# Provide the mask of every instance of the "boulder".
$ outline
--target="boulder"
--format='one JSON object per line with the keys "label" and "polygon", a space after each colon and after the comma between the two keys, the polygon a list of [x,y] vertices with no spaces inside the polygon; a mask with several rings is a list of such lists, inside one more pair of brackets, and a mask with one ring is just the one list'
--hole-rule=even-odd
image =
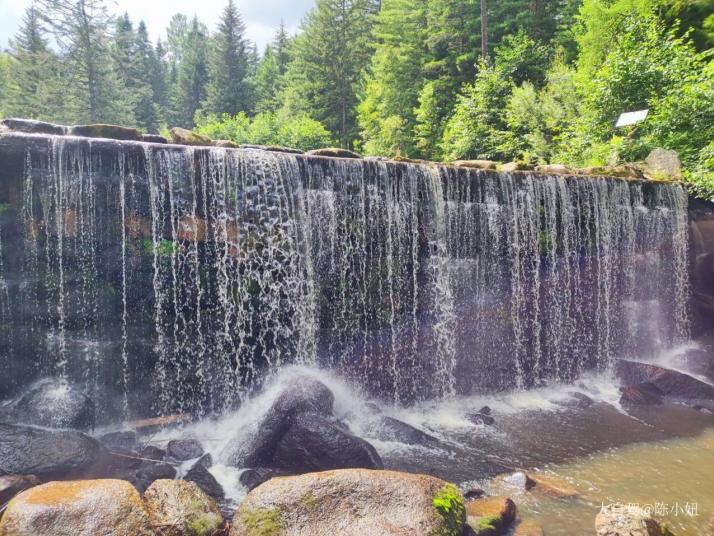
{"label": "boulder", "polygon": [[583,409],[590,407],[593,403],[593,399],[582,393],[574,391],[567,393],[567,398],[561,398],[551,401],[556,405],[568,408]]}
{"label": "boulder", "polygon": [[87,125],[78,125],[69,127],[68,134],[74,136],[94,138],[103,138],[119,140],[123,140],[142,141],[142,135],[137,129],[115,125],[105,124],[91,124]]}
{"label": "boulder", "polygon": [[539,173],[549,174],[570,175],[574,175],[577,173],[573,169],[561,164],[547,164],[545,165],[539,165],[535,167],[535,171]]}
{"label": "boulder", "polygon": [[228,140],[213,140],[213,145],[217,147],[224,148],[229,148],[236,149],[240,147],[240,145],[232,141]]}
{"label": "boulder", "polygon": [[276,477],[289,476],[289,473],[275,468],[258,467],[248,469],[242,472],[239,478],[242,485],[246,487],[249,491],[254,489],[265,482]]}
{"label": "boulder", "polygon": [[92,400],[67,383],[56,379],[46,378],[34,382],[24,390],[20,396],[0,408],[0,421],[54,428],[68,428],[82,430],[94,429],[95,421],[95,406]]}
{"label": "boulder", "polygon": [[466,512],[467,522],[477,536],[500,536],[506,533],[511,524],[513,523],[516,517],[516,505],[510,498],[503,496],[491,496],[482,498],[466,503]]}
{"label": "boulder", "polygon": [[79,536],[154,536],[148,516],[138,492],[127,482],[119,480],[89,480],[85,481],[51,482],[34,487],[21,493],[10,502],[0,523],[0,534],[10,536],[66,535]]}
{"label": "boulder", "polygon": [[223,517],[219,508],[215,501],[204,493],[195,483],[182,480],[156,480],[147,490],[144,495],[145,504],[153,527],[158,535],[165,536],[210,536],[216,533],[224,523]]}
{"label": "boulder", "polygon": [[53,477],[60,475],[74,474],[87,469],[94,463],[102,449],[98,441],[79,432],[67,431],[56,431],[24,426],[0,424],[0,475],[33,474],[42,478],[46,476]]}
{"label": "boulder", "polygon": [[307,154],[313,156],[317,156],[339,158],[357,159],[361,159],[362,156],[352,151],[346,149],[338,148],[324,148],[308,151]]}
{"label": "boulder", "polygon": [[138,437],[135,431],[121,431],[104,434],[98,439],[101,443],[109,448],[131,449],[137,446],[138,442]]}
{"label": "boulder", "polygon": [[139,457],[149,460],[160,461],[164,459],[166,455],[166,451],[158,447],[150,445],[147,445],[138,450]]}
{"label": "boulder", "polygon": [[373,471],[361,469],[350,469],[307,474],[299,476],[272,479],[250,492],[235,514],[230,536],[256,536],[274,534],[285,536],[351,536],[434,535],[455,536],[460,534],[464,520],[463,499],[456,488],[439,479],[430,476],[386,471]]}
{"label": "boulder", "polygon": [[596,517],[595,524],[596,532],[597,536],[665,536],[669,533],[663,531],[658,522],[642,509],[633,505],[614,504],[603,507]]}
{"label": "boulder", "polygon": [[568,498],[577,497],[579,494],[578,490],[569,482],[561,478],[548,474],[533,472],[528,472],[527,477],[536,484],[531,489],[556,498]]}
{"label": "boulder", "polygon": [[30,488],[41,484],[40,479],[33,475],[9,475],[7,476],[0,476],[0,508],[8,502],[19,493]]}
{"label": "boulder", "polygon": [[303,412],[309,412],[325,416],[331,416],[334,399],[334,395],[324,384],[307,376],[297,376],[287,383],[283,391],[269,409],[254,434],[246,440],[241,433],[228,445],[220,457],[229,465],[237,467],[264,467],[270,465],[277,443],[286,432],[293,417]]}
{"label": "boulder", "polygon": [[485,495],[485,491],[480,488],[471,488],[463,492],[463,496],[466,501],[472,501],[480,498]]}
{"label": "boulder", "polygon": [[459,160],[452,162],[453,166],[457,167],[473,169],[490,170],[496,170],[499,164],[498,162],[487,160]]}
{"label": "boulder", "polygon": [[682,180],[682,166],[677,152],[673,150],[669,150],[661,148],[657,148],[652,150],[645,160],[645,176],[651,180]]}
{"label": "boulder", "polygon": [[641,406],[662,405],[664,401],[662,391],[653,384],[649,382],[644,382],[639,384],[626,386],[620,388],[621,395],[620,400],[620,404],[624,406]]}
{"label": "boulder", "polygon": [[300,473],[332,469],[355,468],[381,469],[383,465],[380,457],[372,445],[338,426],[333,418],[329,418],[316,414],[309,413],[299,415],[293,418],[289,427],[276,446],[273,458],[267,466],[279,468],[291,473]]}
{"label": "boulder", "polygon": [[35,134],[64,135],[67,127],[60,125],[47,122],[26,119],[14,118],[9,118],[2,120],[2,125],[14,131]]}
{"label": "boulder", "polygon": [[520,520],[514,530],[512,536],[544,536],[545,534],[542,527],[534,521],[530,520]]}
{"label": "boulder", "polygon": [[160,463],[162,462],[153,463],[146,461],[140,464],[138,468],[131,472],[127,478],[137,490],[143,493],[157,480],[168,479],[173,479],[178,475],[175,467],[167,463]]}
{"label": "boulder", "polygon": [[212,146],[213,144],[212,140],[208,137],[190,130],[178,127],[175,127],[170,130],[171,142],[175,144],[194,146]]}
{"label": "boulder", "polygon": [[498,170],[504,172],[510,172],[532,170],[533,166],[527,164],[522,162],[516,162],[514,161],[498,166]]}
{"label": "boulder", "polygon": [[171,458],[178,461],[186,461],[200,457],[204,454],[204,450],[200,442],[195,439],[190,438],[188,439],[182,439],[172,440],[168,442],[166,452],[167,457]]}
{"label": "boulder", "polygon": [[368,431],[378,439],[384,441],[395,441],[412,445],[420,445],[429,448],[441,448],[441,442],[436,438],[406,423],[394,418],[382,415]]}
{"label": "boulder", "polygon": [[473,423],[477,425],[491,425],[495,424],[495,419],[491,416],[487,414],[479,413],[474,413],[472,414],[466,414],[466,418]]}
{"label": "boulder", "polygon": [[223,488],[213,475],[209,471],[205,463],[202,463],[203,458],[197,461],[185,475],[183,480],[193,482],[203,491],[209,496],[219,501],[223,500],[225,496]]}
{"label": "boulder", "polygon": [[682,400],[714,400],[714,386],[708,384],[686,374],[654,365],[621,359],[615,363],[615,372],[624,385],[635,385],[647,382],[651,383],[661,391],[664,396]]}
{"label": "boulder", "polygon": [[163,136],[158,135],[154,134],[143,134],[140,140],[147,143],[168,144],[168,140]]}

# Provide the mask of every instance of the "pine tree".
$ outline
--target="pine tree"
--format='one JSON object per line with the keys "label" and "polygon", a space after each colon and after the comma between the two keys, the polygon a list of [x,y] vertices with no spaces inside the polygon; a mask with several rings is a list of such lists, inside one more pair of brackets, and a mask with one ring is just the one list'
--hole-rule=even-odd
{"label": "pine tree", "polygon": [[151,70],[151,83],[155,101],[158,109],[158,115],[161,121],[166,121],[169,112],[170,78],[170,70],[166,48],[163,42],[159,39],[156,46],[154,56],[154,64]]}
{"label": "pine tree", "polygon": [[294,112],[304,111],[325,125],[342,146],[351,147],[358,136],[356,116],[357,94],[361,73],[370,58],[370,38],[375,5],[374,0],[318,0],[316,6],[307,16],[303,24],[303,32],[295,41],[294,57],[288,72],[288,87],[284,96],[284,104],[292,107]]}
{"label": "pine tree", "polygon": [[244,37],[245,26],[233,0],[229,1],[222,14],[216,35],[213,37],[209,65],[210,81],[207,88],[207,99],[204,107],[206,111],[218,115],[225,113],[233,116],[242,111],[249,111],[252,99],[251,88],[248,82],[249,70],[249,57],[250,51]]}
{"label": "pine tree", "polygon": [[274,112],[278,109],[280,103],[279,98],[280,76],[278,64],[271,45],[267,45],[265,52],[261,60],[257,70],[255,82],[256,102],[255,113]]}
{"label": "pine tree", "polygon": [[179,50],[181,60],[177,67],[176,82],[173,88],[169,118],[173,125],[189,128],[194,126],[194,117],[206,97],[206,86],[208,82],[208,39],[206,27],[194,17],[185,36],[185,40]]}
{"label": "pine tree", "polygon": [[58,66],[57,58],[49,48],[39,11],[33,6],[26,10],[22,26],[15,39],[11,41],[7,67],[7,88],[3,91],[5,114],[40,119],[56,119],[62,116],[62,105],[59,97]]}
{"label": "pine tree", "polygon": [[150,41],[145,23],[141,21],[136,32],[135,55],[135,78],[137,85],[137,94],[138,100],[135,107],[135,114],[138,125],[150,133],[158,132],[160,121],[160,106],[155,89],[157,73],[161,69]]}
{"label": "pine tree", "polygon": [[114,122],[122,124],[133,124],[132,104],[125,89],[113,69],[107,36],[112,19],[103,0],[38,0],[37,2],[43,15],[63,53],[67,77],[64,81],[67,107],[67,113],[72,120],[79,122]]}
{"label": "pine tree", "polygon": [[272,42],[272,48],[278,69],[278,73],[282,76],[286,74],[291,58],[289,49],[291,40],[285,28],[284,21],[281,19],[279,28]]}

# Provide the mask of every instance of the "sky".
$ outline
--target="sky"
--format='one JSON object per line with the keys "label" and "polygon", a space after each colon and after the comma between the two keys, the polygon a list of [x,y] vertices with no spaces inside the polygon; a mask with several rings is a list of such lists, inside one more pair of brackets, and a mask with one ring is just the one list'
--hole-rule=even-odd
{"label": "sky", "polygon": [[[164,37],[166,28],[172,15],[179,12],[191,17],[195,14],[213,31],[228,0],[114,0],[107,0],[111,8],[116,13],[128,12],[131,19],[136,23],[143,19],[147,25],[152,41],[156,41],[157,37]],[[236,4],[246,24],[246,32],[248,39],[256,42],[261,52],[265,46],[271,40],[282,18],[290,33],[295,33],[303,17],[314,4],[314,0],[237,0]],[[25,9],[32,4],[32,0],[0,0],[0,48],[5,48],[20,26]]]}

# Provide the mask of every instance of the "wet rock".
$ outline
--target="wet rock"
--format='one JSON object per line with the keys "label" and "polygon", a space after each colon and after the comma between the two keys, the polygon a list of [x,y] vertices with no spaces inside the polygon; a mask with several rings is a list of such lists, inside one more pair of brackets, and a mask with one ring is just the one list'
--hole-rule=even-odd
{"label": "wet rock", "polygon": [[516,505],[510,498],[503,496],[494,496],[490,497],[486,497],[470,502],[466,503],[466,512],[467,522],[477,536],[499,536],[505,534],[510,526],[514,521],[516,517]]}
{"label": "wet rock", "polygon": [[252,490],[272,478],[284,476],[290,476],[290,474],[285,471],[273,468],[261,467],[248,469],[241,474],[239,478],[241,483],[250,490]]}
{"label": "wet rock", "polygon": [[615,504],[603,507],[596,517],[595,524],[596,532],[597,536],[665,536],[669,533],[664,531],[657,521],[639,507],[626,505]]}
{"label": "wet rock", "polygon": [[1,124],[12,130],[20,132],[37,134],[64,135],[67,127],[60,125],[47,122],[26,119],[14,118],[3,119]]}
{"label": "wet rock", "polygon": [[0,534],[16,536],[36,536],[40,535],[105,536],[154,536],[148,516],[138,492],[127,482],[116,480],[89,480],[85,481],[52,482],[31,488],[17,496],[10,502],[0,523]]}
{"label": "wet rock", "polygon": [[552,475],[533,472],[528,472],[527,477],[534,482],[535,486],[531,488],[531,491],[537,491],[556,498],[571,498],[579,495],[577,488],[567,481]]}
{"label": "wet rock", "polygon": [[714,400],[714,387],[686,374],[654,365],[626,360],[618,360],[615,366],[615,372],[625,385],[633,385],[648,382],[655,386],[667,397],[683,400]]}
{"label": "wet rock", "polygon": [[143,134],[140,140],[147,143],[168,144],[168,140],[163,136],[158,135],[154,134]]}
{"label": "wet rock", "polygon": [[184,475],[184,480],[194,482],[203,491],[209,496],[221,502],[225,497],[223,488],[216,479],[209,471],[205,464],[200,460]]}
{"label": "wet rock", "polygon": [[383,416],[378,419],[375,427],[370,430],[379,439],[385,441],[395,441],[412,445],[421,445],[430,448],[439,448],[442,444],[437,438],[426,433],[406,423],[387,416]]}
{"label": "wet rock", "polygon": [[677,152],[673,150],[669,150],[661,148],[657,148],[652,150],[645,160],[645,174],[648,179],[653,180],[682,180],[682,166]]}
{"label": "wet rock", "polygon": [[68,134],[74,136],[94,138],[103,138],[119,140],[123,140],[142,141],[142,135],[137,129],[115,125],[105,124],[92,124],[88,125],[79,125],[68,127]]}
{"label": "wet rock", "polygon": [[513,536],[544,536],[545,534],[542,527],[534,521],[530,520],[520,520],[516,526],[512,535]]}
{"label": "wet rock", "polygon": [[478,413],[471,414],[467,414],[466,417],[469,421],[477,425],[491,425],[495,424],[495,419],[488,414]]}
{"label": "wet rock", "polygon": [[286,383],[285,388],[267,412],[265,417],[258,427],[257,432],[245,440],[241,433],[230,442],[221,457],[231,465],[237,467],[251,467],[270,466],[277,443],[286,432],[290,425],[293,418],[301,413],[308,412],[325,416],[331,416],[334,399],[334,395],[324,384],[307,376],[298,376]]}
{"label": "wet rock", "polygon": [[137,445],[139,439],[135,431],[120,431],[106,434],[99,438],[100,442],[109,448],[132,449]]}
{"label": "wet rock", "polygon": [[452,162],[453,166],[457,167],[473,169],[490,170],[496,170],[499,164],[499,163],[495,161],[485,160],[459,160]]}
{"label": "wet rock", "polygon": [[644,382],[636,385],[632,385],[620,388],[621,393],[620,402],[623,406],[638,406],[663,405],[663,392],[650,382]]}
{"label": "wet rock", "polygon": [[67,431],[56,431],[24,426],[0,424],[0,475],[33,474],[41,478],[76,473],[87,469],[94,463],[102,449],[98,441],[79,432]]}
{"label": "wet rock", "polygon": [[286,147],[277,146],[269,145],[241,144],[238,148],[245,149],[252,149],[263,150],[271,152],[277,152],[291,154],[304,154],[304,151],[297,149]]}
{"label": "wet rock", "polygon": [[0,477],[0,507],[10,501],[14,496],[27,489],[42,484],[39,478],[33,475],[9,475]]}
{"label": "wet rock", "polygon": [[517,472],[498,475],[493,479],[491,484],[492,488],[500,491],[504,491],[508,490],[522,492],[528,491],[536,485],[535,483],[525,471],[518,471]]}
{"label": "wet rock", "polygon": [[139,457],[144,458],[149,460],[160,461],[164,459],[166,455],[166,451],[156,446],[149,445],[145,446],[138,450]]}
{"label": "wet rock", "polygon": [[159,463],[143,462],[127,479],[137,490],[143,493],[153,482],[163,479],[173,479],[178,475],[175,467],[167,463]]}
{"label": "wet rock", "polygon": [[175,144],[194,146],[212,146],[213,144],[212,140],[208,137],[192,131],[178,127],[175,127],[170,130],[171,142]]}
{"label": "wet rock", "polygon": [[297,474],[306,472],[347,468],[358,468],[379,469],[383,467],[381,459],[372,445],[335,424],[334,420],[315,414],[300,414],[292,420],[289,428],[276,445],[274,456],[268,466],[282,469]]}
{"label": "wet rock", "polygon": [[488,406],[484,406],[480,409],[479,409],[477,413],[484,415],[491,415],[492,411],[490,407]]}
{"label": "wet rock", "polygon": [[[316,536],[337,536],[457,534],[464,522],[462,498],[456,489],[440,479],[428,476],[387,471],[373,471],[361,469],[350,469],[273,479],[250,492],[235,514],[229,536],[252,536],[260,534],[302,534]],[[440,504],[442,509],[436,509],[435,503]]]}
{"label": "wet rock", "polygon": [[558,399],[551,401],[555,404],[563,407],[580,409],[584,409],[590,407],[594,403],[592,399],[583,393],[574,391],[567,393],[567,398]]}
{"label": "wet rock", "polygon": [[465,501],[472,501],[480,498],[485,495],[485,491],[480,488],[473,488],[466,490],[463,494]]}
{"label": "wet rock", "polygon": [[92,400],[74,387],[57,379],[46,378],[33,382],[19,397],[0,408],[0,421],[54,428],[67,428],[81,430],[87,430],[93,428],[95,424],[95,406]]}
{"label": "wet rock", "polygon": [[206,469],[210,469],[213,465],[213,459],[212,454],[208,453],[201,456],[201,458],[193,465],[199,465],[205,468]]}
{"label": "wet rock", "polygon": [[324,148],[308,151],[306,154],[313,156],[332,157],[337,158],[360,159],[362,158],[362,156],[352,151],[346,149],[338,148]]}
{"label": "wet rock", "polygon": [[197,458],[204,454],[204,450],[200,442],[195,439],[179,439],[169,441],[167,445],[166,455],[169,458],[180,461],[185,461]]}
{"label": "wet rock", "polygon": [[217,147],[224,148],[229,148],[236,149],[240,147],[240,145],[232,141],[228,140],[213,140],[213,145]]}
{"label": "wet rock", "polygon": [[151,523],[158,535],[165,536],[210,536],[219,530],[224,522],[223,517],[218,506],[214,500],[203,492],[195,483],[182,480],[156,480],[143,495]]}

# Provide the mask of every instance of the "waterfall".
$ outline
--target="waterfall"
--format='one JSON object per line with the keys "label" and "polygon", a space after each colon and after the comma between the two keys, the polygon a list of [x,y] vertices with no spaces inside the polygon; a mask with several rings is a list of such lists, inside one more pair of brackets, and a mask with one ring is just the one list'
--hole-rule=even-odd
{"label": "waterfall", "polygon": [[19,177],[4,177],[18,192],[5,196],[0,222],[1,352],[14,354],[12,376],[60,375],[90,384],[98,392],[116,393],[118,411],[130,414],[194,411],[203,414],[224,412],[289,362],[333,368],[362,387],[398,404],[487,390],[533,387],[552,380],[571,381],[587,369],[606,370],[616,357],[641,357],[688,338],[687,194],[681,185],[610,179],[493,172],[368,160],[329,159],[262,151],[183,147],[100,140],[12,135],[24,142]]}

